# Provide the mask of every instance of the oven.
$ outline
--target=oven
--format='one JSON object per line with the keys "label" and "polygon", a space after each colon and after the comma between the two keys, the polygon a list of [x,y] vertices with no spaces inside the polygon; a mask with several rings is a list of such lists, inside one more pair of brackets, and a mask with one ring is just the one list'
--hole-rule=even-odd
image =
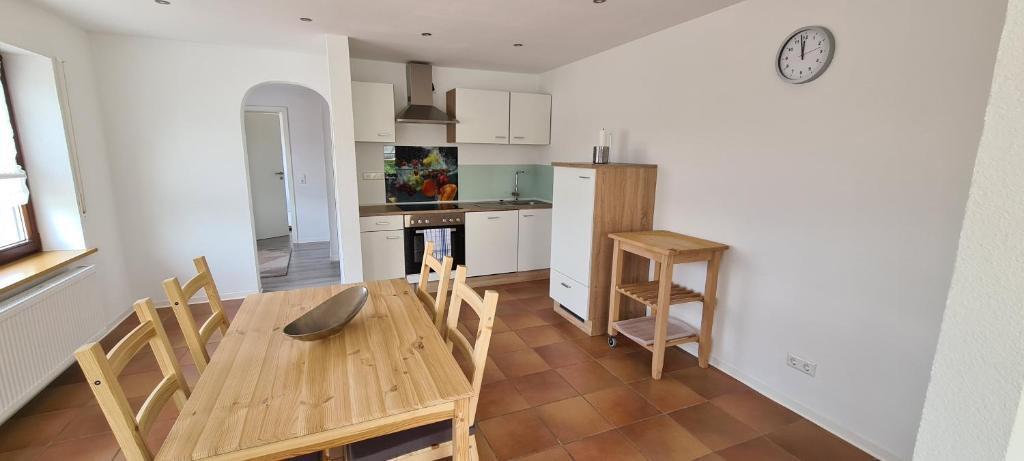
{"label": "oven", "polygon": [[426,240],[434,242],[434,257],[439,260],[450,255],[454,260],[454,266],[465,265],[465,236],[464,213],[423,213],[425,214],[404,215],[405,269],[407,275],[420,274],[424,249]]}

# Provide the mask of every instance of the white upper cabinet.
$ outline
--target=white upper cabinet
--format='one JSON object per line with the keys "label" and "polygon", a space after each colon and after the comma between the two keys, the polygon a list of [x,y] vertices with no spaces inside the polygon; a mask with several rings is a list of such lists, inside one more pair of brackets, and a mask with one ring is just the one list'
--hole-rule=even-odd
{"label": "white upper cabinet", "polygon": [[551,245],[551,209],[521,209],[519,213],[518,259],[518,271],[529,271],[549,268]]}
{"label": "white upper cabinet", "polygon": [[354,136],[356,142],[396,142],[394,89],[392,84],[382,83],[356,82],[352,81],[352,93],[354,124]]}
{"label": "white upper cabinet", "polygon": [[447,91],[447,112],[457,119],[459,123],[448,126],[447,143],[470,143],[509,144],[509,123],[510,93],[505,91],[482,90],[458,88]]}
{"label": "white upper cabinet", "polygon": [[511,144],[525,144],[544,145],[550,143],[551,104],[551,96],[546,94],[517,93],[513,91],[510,95],[510,113],[509,117],[510,123],[509,128]]}

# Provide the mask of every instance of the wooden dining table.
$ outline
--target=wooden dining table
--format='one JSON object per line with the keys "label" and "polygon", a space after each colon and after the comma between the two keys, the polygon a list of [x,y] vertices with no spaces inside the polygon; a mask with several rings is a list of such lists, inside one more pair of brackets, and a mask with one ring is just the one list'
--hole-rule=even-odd
{"label": "wooden dining table", "polygon": [[[454,460],[470,460],[469,411],[473,389],[406,280],[398,279],[351,285],[337,285],[247,296],[157,455],[156,461],[233,460],[263,460],[284,459],[449,419],[453,422]],[[366,285],[369,293],[368,301],[356,317],[338,334],[318,341],[303,342],[283,335],[284,326],[331,296],[348,287]]]}

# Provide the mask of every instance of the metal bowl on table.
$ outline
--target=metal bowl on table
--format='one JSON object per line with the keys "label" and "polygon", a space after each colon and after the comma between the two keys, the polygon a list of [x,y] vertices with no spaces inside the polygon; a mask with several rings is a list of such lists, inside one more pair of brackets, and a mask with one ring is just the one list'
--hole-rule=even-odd
{"label": "metal bowl on table", "polygon": [[329,298],[287,325],[283,330],[284,334],[295,339],[305,341],[313,341],[329,337],[341,331],[347,323],[351,321],[365,305],[368,297],[368,291],[366,287],[351,287]]}

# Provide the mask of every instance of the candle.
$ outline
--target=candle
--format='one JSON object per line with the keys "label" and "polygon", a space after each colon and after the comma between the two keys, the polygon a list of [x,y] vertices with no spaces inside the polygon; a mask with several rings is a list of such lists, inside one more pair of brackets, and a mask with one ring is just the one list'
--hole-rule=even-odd
{"label": "candle", "polygon": [[608,145],[609,141],[609,136],[606,130],[602,128],[599,133],[599,140],[597,146],[600,147],[604,147]]}

